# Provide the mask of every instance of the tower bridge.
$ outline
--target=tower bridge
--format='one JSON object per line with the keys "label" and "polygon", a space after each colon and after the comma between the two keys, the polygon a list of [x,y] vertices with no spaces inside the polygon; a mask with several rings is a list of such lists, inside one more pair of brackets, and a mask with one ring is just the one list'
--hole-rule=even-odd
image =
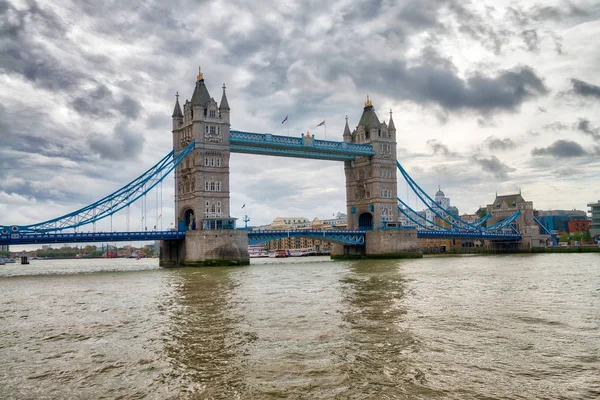
{"label": "tower bridge", "polygon": [[[306,236],[334,242],[332,255],[355,255],[381,257],[420,256],[417,238],[474,238],[487,240],[520,241],[522,237],[512,224],[518,216],[514,214],[495,222],[493,229],[481,228],[482,223],[468,223],[440,208],[412,179],[396,159],[397,134],[391,111],[387,123],[379,119],[368,96],[357,127],[351,130],[347,118],[341,141],[320,140],[307,133],[297,137],[231,130],[230,123],[231,112],[224,84],[219,104],[210,96],[203,74],[199,71],[191,98],[181,105],[177,94],[172,117],[172,152],[139,177],[110,195],[90,205],[61,217],[31,225],[0,225],[0,244],[57,243],[138,240],[161,240],[161,266],[187,265],[244,264],[249,263],[248,244],[292,236]],[[230,153],[240,153],[337,161],[342,162],[345,172],[347,231],[251,231],[235,229],[236,218],[230,214]],[[170,173],[174,171],[175,189],[174,197],[176,226],[174,231],[65,233],[67,229],[76,229],[111,216],[144,196]],[[413,191],[443,225],[427,219],[399,199],[397,191],[397,170]]]}

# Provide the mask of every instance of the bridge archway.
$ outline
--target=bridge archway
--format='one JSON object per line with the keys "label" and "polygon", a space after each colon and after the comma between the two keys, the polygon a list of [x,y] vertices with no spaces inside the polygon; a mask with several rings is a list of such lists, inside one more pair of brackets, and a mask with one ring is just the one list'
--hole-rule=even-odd
{"label": "bridge archway", "polygon": [[365,212],[361,214],[360,214],[358,219],[359,225],[359,230],[373,230],[373,217],[371,213]]}
{"label": "bridge archway", "polygon": [[183,214],[181,219],[180,220],[183,225],[184,225],[184,229],[182,230],[189,230],[187,229],[195,230],[196,228],[196,219],[193,211],[191,208],[187,208],[183,210]]}

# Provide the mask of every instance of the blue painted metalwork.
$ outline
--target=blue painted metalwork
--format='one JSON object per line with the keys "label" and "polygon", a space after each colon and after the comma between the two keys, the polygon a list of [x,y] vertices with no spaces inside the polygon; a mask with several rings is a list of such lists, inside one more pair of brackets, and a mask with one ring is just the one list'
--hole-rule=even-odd
{"label": "blue painted metalwork", "polygon": [[539,219],[534,216],[534,220],[543,230],[546,234],[550,235],[554,245],[557,245],[559,241],[559,236],[553,233],[544,226]]}
{"label": "blue painted metalwork", "polygon": [[467,231],[455,230],[441,231],[421,230],[417,230],[417,238],[444,238],[467,239],[476,239],[499,240],[521,240],[521,235],[517,233],[497,233],[481,231]]}
{"label": "blue painted metalwork", "polygon": [[266,230],[264,231],[252,231],[248,232],[249,244],[253,245],[256,244],[284,238],[297,237],[304,237],[349,245],[364,245],[365,241],[365,231],[329,230]]}
{"label": "blue painted metalwork", "polygon": [[491,214],[486,214],[486,215],[473,222],[472,225],[476,227],[481,227],[491,216]]}
{"label": "blue painted metalwork", "polygon": [[8,231],[14,233],[33,233],[54,232],[81,227],[112,215],[140,198],[164,179],[189,153],[195,147],[195,142],[193,141],[175,156],[173,150],[157,163],[141,175],[120,189],[90,205],[60,217],[36,224],[24,225],[0,226],[0,232]]}
{"label": "blue painted metalwork", "polygon": [[489,231],[496,231],[501,230],[507,227],[515,221],[520,215],[520,210],[517,210],[514,214],[507,218],[489,226],[484,230]]}
{"label": "blue painted metalwork", "polygon": [[[406,208],[404,209],[398,206],[398,211],[408,217],[411,221],[415,223],[419,226],[424,229],[431,229],[432,225],[435,229],[433,230],[447,230],[448,228],[438,224],[435,222],[428,219],[408,206],[408,205],[399,198],[396,199]],[[423,223],[429,224],[424,226]],[[409,212],[411,215],[413,216],[409,216]]]}
{"label": "blue painted metalwork", "polygon": [[0,235],[0,244],[5,245],[47,244],[60,243],[77,243],[100,242],[143,241],[166,240],[183,240],[185,237],[185,232],[173,231],[147,231],[143,232],[99,232],[77,233],[13,233],[6,235]]}
{"label": "blue painted metalwork", "polygon": [[357,157],[362,156],[371,156],[375,155],[371,144],[358,144],[343,142],[320,140],[304,137],[299,138],[293,137],[239,131],[235,130],[230,130],[230,136],[231,152],[268,155],[303,158],[331,160],[338,161],[353,160]]}
{"label": "blue painted metalwork", "polygon": [[543,230],[544,231],[549,235],[553,235],[551,231],[546,228],[539,220],[539,219],[534,216],[534,220]]}
{"label": "blue painted metalwork", "polygon": [[397,160],[397,167],[406,181],[413,191],[426,206],[430,210],[439,218],[454,228],[461,229],[477,229],[477,227],[458,218],[452,214],[440,207],[436,206],[436,202],[418,185],[401,165]]}

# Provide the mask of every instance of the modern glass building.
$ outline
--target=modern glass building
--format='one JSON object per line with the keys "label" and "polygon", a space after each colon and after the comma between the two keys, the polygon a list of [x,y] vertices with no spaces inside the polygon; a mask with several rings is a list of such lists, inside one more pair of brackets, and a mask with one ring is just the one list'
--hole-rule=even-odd
{"label": "modern glass building", "polygon": [[590,232],[592,236],[596,239],[600,239],[600,200],[595,203],[591,203],[587,205],[590,209],[591,217],[592,219]]}

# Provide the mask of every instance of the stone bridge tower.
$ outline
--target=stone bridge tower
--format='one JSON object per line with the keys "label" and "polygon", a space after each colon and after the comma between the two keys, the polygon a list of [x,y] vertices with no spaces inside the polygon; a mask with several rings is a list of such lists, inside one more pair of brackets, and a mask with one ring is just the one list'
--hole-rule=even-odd
{"label": "stone bridge tower", "polygon": [[353,161],[345,161],[347,216],[347,230],[367,230],[364,248],[336,245],[332,251],[333,256],[366,256],[391,258],[398,257],[415,257],[421,254],[418,246],[416,229],[402,229],[398,218],[397,199],[396,131],[391,112],[388,124],[380,121],[368,96],[358,126],[351,132],[346,118],[346,123],[343,136],[345,142],[361,144],[371,144],[376,155],[368,157],[358,157]]}
{"label": "stone bridge tower", "polygon": [[376,155],[369,157],[357,157],[355,161],[346,161],[345,164],[348,229],[353,230],[376,230],[386,227],[396,227],[399,223],[397,205],[396,131],[391,112],[388,124],[379,121],[371,101],[367,98],[362,115],[355,130],[350,132],[347,119],[343,137],[345,142],[361,144],[371,144]]}
{"label": "stone bridge tower", "polygon": [[229,134],[230,130],[230,110],[224,86],[219,105],[210,95],[205,83],[203,73],[199,70],[191,101],[186,100],[181,111],[178,95],[172,117],[173,148],[176,155],[195,139],[195,147],[175,170],[175,203],[176,229],[180,231],[186,231],[186,239],[184,245],[178,247],[171,243],[170,247],[164,247],[164,265],[202,265],[225,264],[243,264],[248,262],[247,233],[235,230],[235,219],[230,216],[229,166],[230,154]]}

